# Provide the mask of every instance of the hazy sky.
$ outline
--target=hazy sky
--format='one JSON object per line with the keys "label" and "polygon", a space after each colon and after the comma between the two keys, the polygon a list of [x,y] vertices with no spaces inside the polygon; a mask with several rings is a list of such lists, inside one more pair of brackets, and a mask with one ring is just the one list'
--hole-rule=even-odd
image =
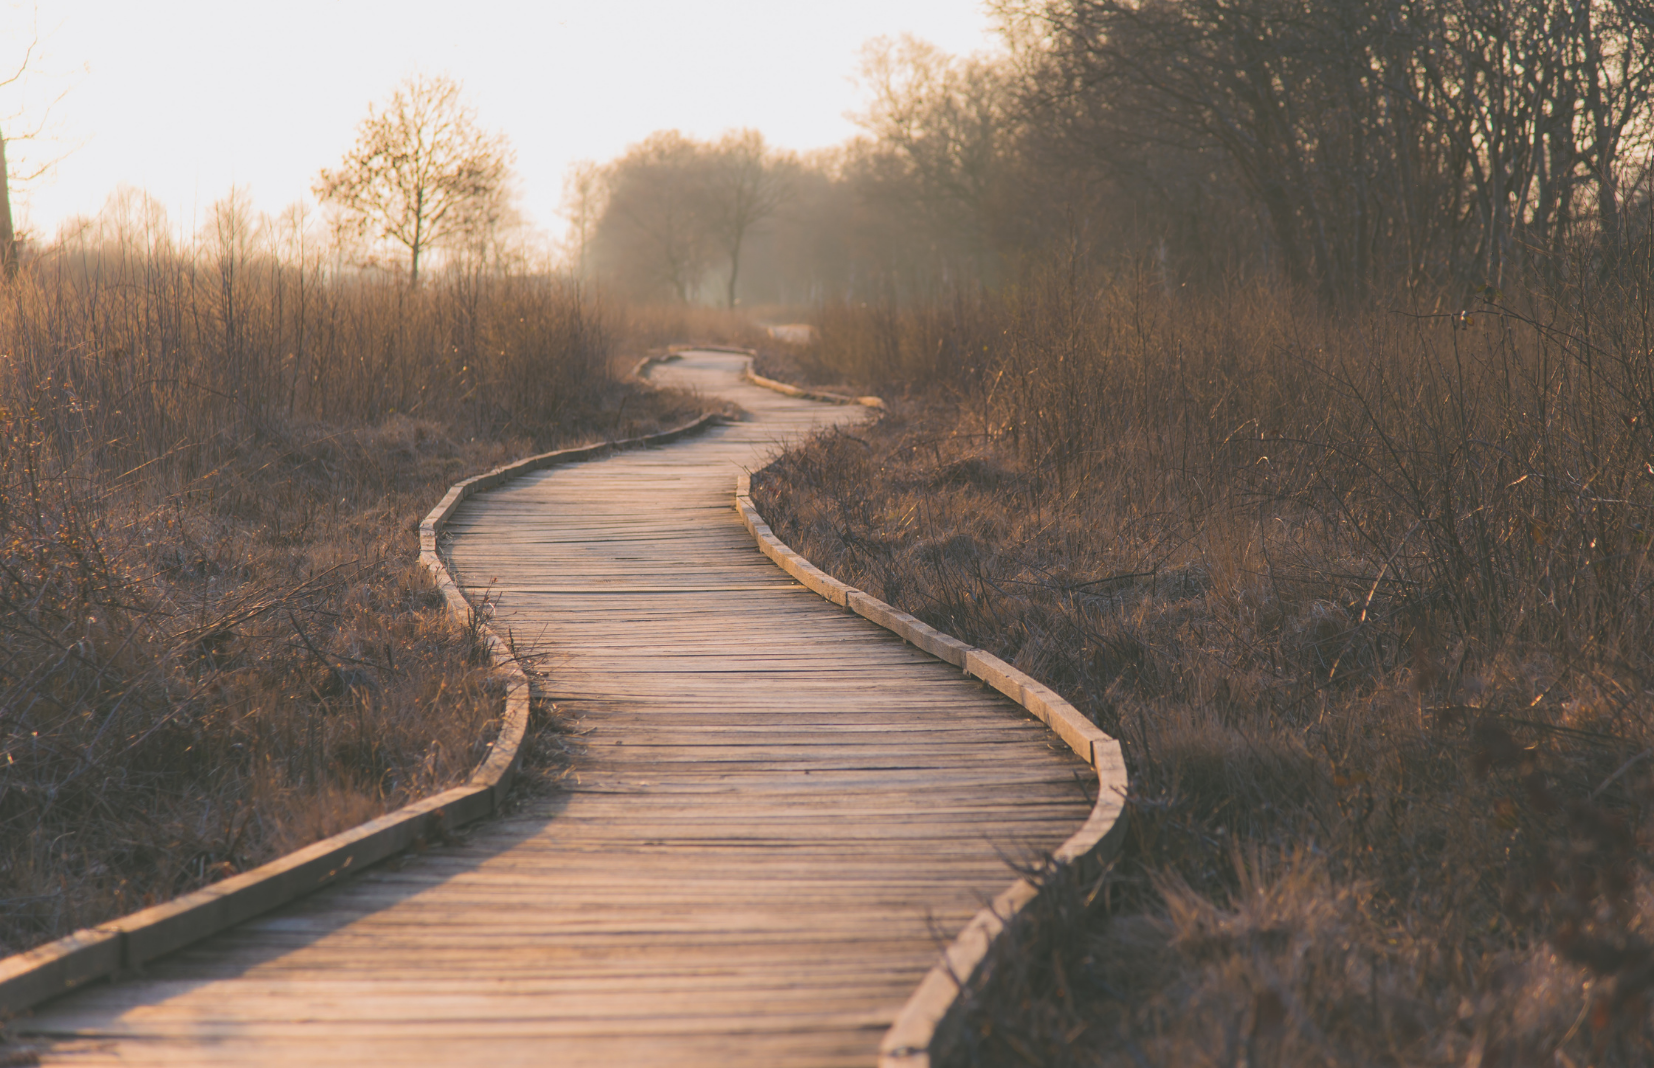
{"label": "hazy sky", "polygon": [[208,206],[236,184],[247,186],[259,208],[274,212],[305,196],[318,169],[338,162],[367,108],[410,72],[446,73],[462,81],[484,124],[507,133],[517,152],[522,205],[534,225],[558,235],[564,225],[557,215],[565,167],[577,159],[606,160],[654,130],[674,127],[704,138],[741,125],[757,127],[775,144],[800,150],[834,144],[855,133],[845,113],[861,103],[853,80],[859,47],[869,38],[911,32],[955,53],[992,48],[991,24],[976,0],[543,0],[444,2],[425,0],[213,0],[39,0],[38,5],[4,2],[0,58],[14,67],[36,17],[42,42],[29,84],[0,89],[0,112],[8,135],[32,125],[46,102],[64,92],[51,111],[50,141],[13,146],[22,159],[63,156],[50,173],[18,191],[20,222],[48,235],[69,215],[95,213],[119,183],[145,188],[166,205],[175,229],[193,230]]}

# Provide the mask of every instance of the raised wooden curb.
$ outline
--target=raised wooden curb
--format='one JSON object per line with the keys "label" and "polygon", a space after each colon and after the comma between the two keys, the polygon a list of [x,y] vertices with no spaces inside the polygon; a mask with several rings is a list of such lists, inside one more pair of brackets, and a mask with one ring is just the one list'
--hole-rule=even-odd
{"label": "raised wooden curb", "polygon": [[[500,732],[466,784],[411,804],[254,869],[177,898],[0,960],[0,1018],[22,1012],[88,982],[136,971],[146,963],[307,894],[409,848],[446,837],[448,830],[490,814],[500,807],[515,773],[529,714],[529,682],[508,643],[479,619],[479,631],[507,685]],[[429,569],[451,612],[462,622],[471,623],[474,611],[443,562],[437,546],[443,527],[464,499],[530,472],[631,447],[666,444],[720,422],[719,416],[709,414],[681,427],[656,434],[535,455],[454,484],[420,525],[420,561]]]}
{"label": "raised wooden curb", "polygon": [[753,371],[750,362],[741,377],[745,381],[789,396],[842,405],[858,404],[872,408],[883,409],[886,405],[881,398],[874,396],[861,396],[857,397],[800,387],[781,382],[758,375]]}
{"label": "raised wooden curb", "polygon": [[630,377],[649,385],[648,372],[654,365],[678,361],[682,359],[681,354],[674,352],[670,352],[665,355],[652,355],[641,358],[630,372]]}
{"label": "raised wooden curb", "polygon": [[649,356],[639,363],[633,375],[644,379],[651,364],[673,361],[681,358],[681,353],[693,351],[721,352],[747,356],[749,361],[741,376],[742,381],[790,396],[841,405],[857,404],[878,409],[885,409],[885,402],[877,396],[851,396],[797,386],[758,375],[752,369],[752,360],[759,355],[756,350],[731,346],[709,345],[674,345],[669,347],[667,355],[659,357]]}
{"label": "raised wooden curb", "polygon": [[729,353],[754,357],[758,355],[757,350],[736,346],[713,344],[674,344],[667,347],[668,359],[675,358],[682,353],[700,351]]}
{"label": "raised wooden curb", "polygon": [[[1052,729],[1098,776],[1098,797],[1085,824],[1053,853],[1052,861],[1063,865],[1088,857],[1106,860],[1118,847],[1124,825],[1122,818],[1128,779],[1120,745],[1049,688],[984,650],[976,649],[823,572],[778,539],[752,505],[749,473],[738,475],[734,505],[760,550],[807,588],[893,632],[916,647],[959,668],[1010,698]],[[1038,895],[1038,887],[1027,878],[1019,878],[971,919],[913,993],[880,1043],[879,1068],[930,1068],[930,1048],[937,1029],[987,955],[994,940],[1017,913]]]}

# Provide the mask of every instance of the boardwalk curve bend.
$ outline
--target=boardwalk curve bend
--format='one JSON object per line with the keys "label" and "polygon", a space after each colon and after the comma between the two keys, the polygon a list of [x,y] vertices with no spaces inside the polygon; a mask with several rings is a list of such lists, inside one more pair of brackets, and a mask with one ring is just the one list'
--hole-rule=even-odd
{"label": "boardwalk curve bend", "polygon": [[1061,738],[978,678],[1037,710],[1043,697],[974,649],[975,679],[869,622],[876,608],[832,605],[763,557],[730,502],[730,485],[783,441],[862,412],[784,396],[741,382],[742,356],[692,352],[654,376],[740,403],[749,416],[669,447],[617,454],[528,475],[466,501],[451,518],[450,567],[469,592],[488,592],[496,624],[534,657],[548,695],[579,725],[566,790],[477,827],[468,840],[435,849],[400,870],[378,868],[152,964],[141,979],[83,989],[12,1025],[49,1041],[45,1063],[294,1064],[864,1066],[947,944],[1005,887],[1007,862],[1053,852],[1099,818],[1092,770]]}

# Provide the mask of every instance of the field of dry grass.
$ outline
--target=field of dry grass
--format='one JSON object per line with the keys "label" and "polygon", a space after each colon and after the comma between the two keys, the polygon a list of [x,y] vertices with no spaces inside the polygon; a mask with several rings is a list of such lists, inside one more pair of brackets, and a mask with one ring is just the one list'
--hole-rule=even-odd
{"label": "field of dry grass", "polygon": [[1336,313],[1267,288],[1177,298],[1132,278],[1100,280],[1067,270],[1020,289],[905,308],[824,307],[818,348],[777,369],[881,393],[892,409],[878,425],[831,434],[789,453],[754,481],[758,504],[779,535],[822,567],[1047,681],[1125,744],[1133,782],[1126,849],[1100,881],[1065,872],[1013,933],[942,1035],[943,1065],[1636,1065],[1654,1058],[1648,1000],[1654,981],[1647,823],[1654,792],[1654,574],[1649,555],[1654,489],[1654,368],[1647,278],[1544,294],[1479,294],[1467,308],[1391,306]]}
{"label": "field of dry grass", "polygon": [[180,251],[119,238],[56,247],[38,256],[0,296],[0,772],[0,954],[10,953],[242,870],[464,778],[491,739],[500,703],[471,632],[452,621],[417,560],[417,523],[453,481],[533,451],[654,431],[698,416],[698,401],[625,381],[617,338],[630,338],[631,322],[557,279],[451,274],[411,292],[389,280],[324,274],[315,263],[224,239],[217,248]]}

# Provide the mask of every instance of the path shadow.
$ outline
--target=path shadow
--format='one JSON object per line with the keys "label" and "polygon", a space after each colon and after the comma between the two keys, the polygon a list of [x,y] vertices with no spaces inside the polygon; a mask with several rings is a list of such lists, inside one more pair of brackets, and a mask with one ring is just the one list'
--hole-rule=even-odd
{"label": "path shadow", "polygon": [[133,1009],[191,995],[201,987],[239,977],[304,949],[361,920],[396,907],[473,870],[541,833],[571,803],[572,793],[538,788],[513,791],[503,812],[464,826],[449,841],[394,855],[358,873],[145,965],[136,972],[110,980],[99,980],[51,1000],[6,1024],[7,1035],[47,1055],[54,1040],[92,1037]]}

